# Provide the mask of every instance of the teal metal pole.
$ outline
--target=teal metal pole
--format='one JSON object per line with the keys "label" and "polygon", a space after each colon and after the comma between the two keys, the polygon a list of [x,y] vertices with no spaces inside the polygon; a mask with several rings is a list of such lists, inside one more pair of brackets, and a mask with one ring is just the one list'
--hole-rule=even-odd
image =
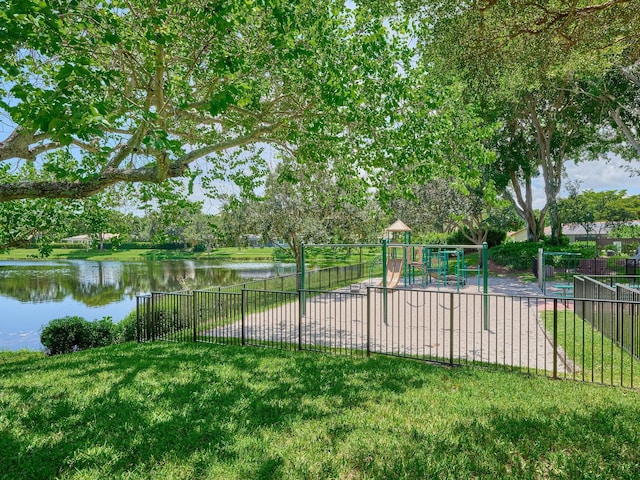
{"label": "teal metal pole", "polygon": [[403,244],[403,279],[404,287],[408,287],[408,278],[407,280],[408,272],[408,268],[407,263],[408,259],[407,252],[408,247],[406,243],[404,246]]}
{"label": "teal metal pole", "polygon": [[411,260],[408,253],[409,246],[411,242],[411,232],[404,232],[403,260],[403,281],[405,288],[411,283],[411,279],[407,277],[409,277],[410,273],[408,263]]}
{"label": "teal metal pole", "polygon": [[382,285],[385,290],[385,294],[386,293],[387,283],[386,275],[387,267],[387,242],[385,238],[382,242],[382,275]]}
{"label": "teal metal pole", "polygon": [[489,329],[489,308],[488,285],[488,245],[486,241],[482,245],[482,261],[483,279],[484,313],[484,329],[487,330]]}

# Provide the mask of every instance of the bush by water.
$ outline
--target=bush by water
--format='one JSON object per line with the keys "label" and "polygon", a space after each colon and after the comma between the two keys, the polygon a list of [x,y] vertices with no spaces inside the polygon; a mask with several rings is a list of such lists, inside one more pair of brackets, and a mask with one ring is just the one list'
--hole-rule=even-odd
{"label": "bush by water", "polygon": [[92,322],[78,316],[68,316],[52,320],[44,326],[41,332],[40,340],[50,355],[54,355],[110,345],[134,340],[136,335],[135,330],[135,310],[121,322],[115,324],[110,316]]}

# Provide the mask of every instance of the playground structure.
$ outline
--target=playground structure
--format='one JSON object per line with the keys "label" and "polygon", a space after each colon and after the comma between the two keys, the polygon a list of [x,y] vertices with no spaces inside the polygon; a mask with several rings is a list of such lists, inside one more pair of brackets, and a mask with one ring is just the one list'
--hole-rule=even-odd
{"label": "playground structure", "polygon": [[[400,281],[402,275],[403,267],[403,261],[400,259],[392,259],[387,261],[386,276],[386,286],[389,288],[396,288]],[[383,285],[384,282],[381,281],[379,285]]]}
{"label": "playground structure", "polygon": [[389,288],[406,287],[404,288],[414,287],[431,288],[450,287],[458,291],[475,278],[475,280],[479,291],[481,287],[481,279],[482,267],[470,267],[465,261],[465,248],[477,248],[481,254],[482,246],[394,244],[386,244],[386,268],[384,268],[384,254],[377,256],[371,263],[369,267],[369,278],[371,282],[377,271],[381,269],[386,272],[386,285],[383,280],[377,285]]}
{"label": "playground structure", "polygon": [[572,298],[574,292],[573,277],[577,274],[580,254],[568,252],[544,252],[542,248],[538,250],[538,270],[537,274],[539,287],[545,296],[549,293],[553,293],[563,298]]}
{"label": "playground structure", "polygon": [[[451,288],[457,292],[466,285],[468,273],[474,272],[477,278],[478,291],[483,292],[484,302],[483,316],[484,320],[484,329],[488,328],[489,307],[488,298],[488,245],[434,245],[410,244],[410,228],[399,220],[385,231],[385,236],[380,244],[301,244],[301,255],[300,290],[302,294],[302,309],[305,310],[305,248],[345,248],[349,249],[380,248],[382,253],[371,262],[369,270],[369,286],[381,287],[384,292],[382,303],[386,305],[386,294],[399,288],[414,289]],[[465,262],[465,249],[477,251],[481,264],[476,268],[469,267]],[[373,277],[379,270],[383,279],[375,285]],[[394,241],[400,233],[402,237],[402,243]]]}
{"label": "playground structure", "polygon": [[379,285],[387,288],[406,287],[420,287],[424,288],[433,287],[453,287],[457,292],[467,284],[470,274],[475,274],[477,282],[478,290],[480,290],[482,271],[486,277],[487,270],[486,266],[469,267],[465,260],[465,249],[476,249],[480,258],[486,260],[486,253],[481,245],[437,245],[411,244],[411,229],[399,219],[385,230],[382,245],[382,253],[372,261],[369,270],[370,282],[377,267],[381,266],[386,275]]}
{"label": "playground structure", "polygon": [[[305,292],[305,273],[306,265],[305,252],[307,248],[345,248],[358,249],[363,248],[380,249],[381,253],[370,262],[368,276],[368,285],[382,287],[385,292],[389,289],[407,288],[420,289],[437,289],[446,288],[460,292],[461,288],[467,285],[471,273],[475,276],[478,291],[486,295],[488,291],[487,244],[479,245],[424,245],[388,243],[386,239],[380,244],[302,244],[301,255],[300,290]],[[481,263],[476,267],[469,267],[465,261],[465,249],[477,250]],[[376,280],[379,274],[383,277],[380,281]]]}

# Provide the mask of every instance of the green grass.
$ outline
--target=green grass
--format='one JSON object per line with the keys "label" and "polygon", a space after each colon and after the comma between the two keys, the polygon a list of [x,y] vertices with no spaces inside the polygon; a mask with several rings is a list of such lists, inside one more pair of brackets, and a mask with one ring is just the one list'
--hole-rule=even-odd
{"label": "green grass", "polygon": [[[102,250],[90,249],[66,249],[56,248],[47,259],[77,259],[100,260],[132,261],[174,259],[201,259],[235,261],[272,261],[273,248],[244,248],[240,250],[235,247],[225,247],[213,250],[209,255],[205,252],[196,253],[179,250],[143,249]],[[38,259],[38,249],[13,249],[8,252],[0,254],[0,260],[31,260]]]}
{"label": "green grass", "polygon": [[[560,372],[568,377],[587,381],[607,384],[640,387],[640,361],[634,358],[626,351],[604,336],[572,311],[558,311],[558,343],[568,357],[578,368],[578,372]],[[547,311],[544,315],[545,326],[551,337],[553,334],[553,312]],[[633,373],[631,368],[633,362]]]}
{"label": "green grass", "polygon": [[517,274],[518,279],[523,282],[528,283],[533,283],[537,282],[537,277],[532,273],[522,273],[518,275]]}
{"label": "green grass", "polygon": [[638,478],[640,439],[637,424],[640,408],[637,391],[545,379],[489,369],[443,368],[401,359],[378,357],[366,359],[261,349],[195,344],[155,344],[127,344],[49,358],[33,353],[0,353],[0,478],[50,478],[73,479],[106,478],[292,479],[345,478]]}
{"label": "green grass", "polygon": [[[44,259],[76,259],[99,260],[131,261],[150,260],[193,259],[245,262],[256,262],[280,260],[284,262],[294,263],[294,258],[281,254],[282,250],[270,247],[251,247],[239,249],[235,247],[222,247],[213,250],[209,253],[203,252],[196,253],[182,250],[148,249],[133,249],[103,250],[79,248],[54,248],[50,256]],[[312,251],[307,253],[307,261],[314,266],[325,267],[332,265],[346,265],[358,263],[360,259],[357,249],[353,248],[349,254],[346,249],[337,250],[331,249],[323,249],[328,251]],[[35,260],[40,259],[38,249],[24,249],[16,248],[0,254],[0,260]],[[362,258],[365,263],[380,254],[379,250],[367,248],[363,250]]]}

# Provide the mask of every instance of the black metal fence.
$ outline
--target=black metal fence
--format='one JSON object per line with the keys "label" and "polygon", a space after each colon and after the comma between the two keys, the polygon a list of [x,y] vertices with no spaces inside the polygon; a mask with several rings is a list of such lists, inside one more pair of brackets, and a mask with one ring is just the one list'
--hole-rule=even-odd
{"label": "black metal fence", "polygon": [[[305,285],[305,289],[329,290],[342,286],[352,284],[357,281],[363,279],[368,272],[368,264],[364,263],[360,263],[351,265],[312,269],[306,271],[304,275]],[[286,275],[270,277],[263,279],[249,281],[229,286],[221,286],[205,289],[205,291],[232,292],[239,293],[242,289],[247,289],[271,291],[281,291],[295,292],[300,288],[301,282],[301,273],[295,273]]]}
{"label": "black metal fence", "polygon": [[[634,276],[588,277],[577,276],[574,279],[574,288],[576,296],[582,300],[576,300],[576,313],[614,344],[619,346],[637,359],[640,359],[638,348],[640,341],[640,332],[638,303],[640,299],[639,283],[640,277]],[[599,302],[592,299],[609,300],[608,302]]]}
{"label": "black metal fence", "polygon": [[640,274],[640,261],[632,258],[617,258],[600,257],[589,259],[579,259],[577,266],[576,273],[583,275],[595,276],[602,275],[636,275]]}
{"label": "black metal fence", "polygon": [[[613,247],[615,243],[619,243],[622,247],[623,251],[625,250],[629,253],[632,253],[640,244],[640,238],[622,238],[596,237],[596,243],[598,250]],[[576,240],[585,240],[585,238],[576,238]]]}
{"label": "black metal fence", "polygon": [[331,291],[309,290],[292,292],[243,289],[238,292],[206,291],[173,294],[159,293],[138,299],[138,341],[194,341],[316,351],[364,356],[372,353],[405,357],[454,365],[498,365],[505,368],[549,376],[633,387],[640,385],[638,346],[640,299],[634,295],[629,299],[564,299],[540,297],[522,297],[405,289],[390,289],[369,286],[356,290],[349,288]]}

